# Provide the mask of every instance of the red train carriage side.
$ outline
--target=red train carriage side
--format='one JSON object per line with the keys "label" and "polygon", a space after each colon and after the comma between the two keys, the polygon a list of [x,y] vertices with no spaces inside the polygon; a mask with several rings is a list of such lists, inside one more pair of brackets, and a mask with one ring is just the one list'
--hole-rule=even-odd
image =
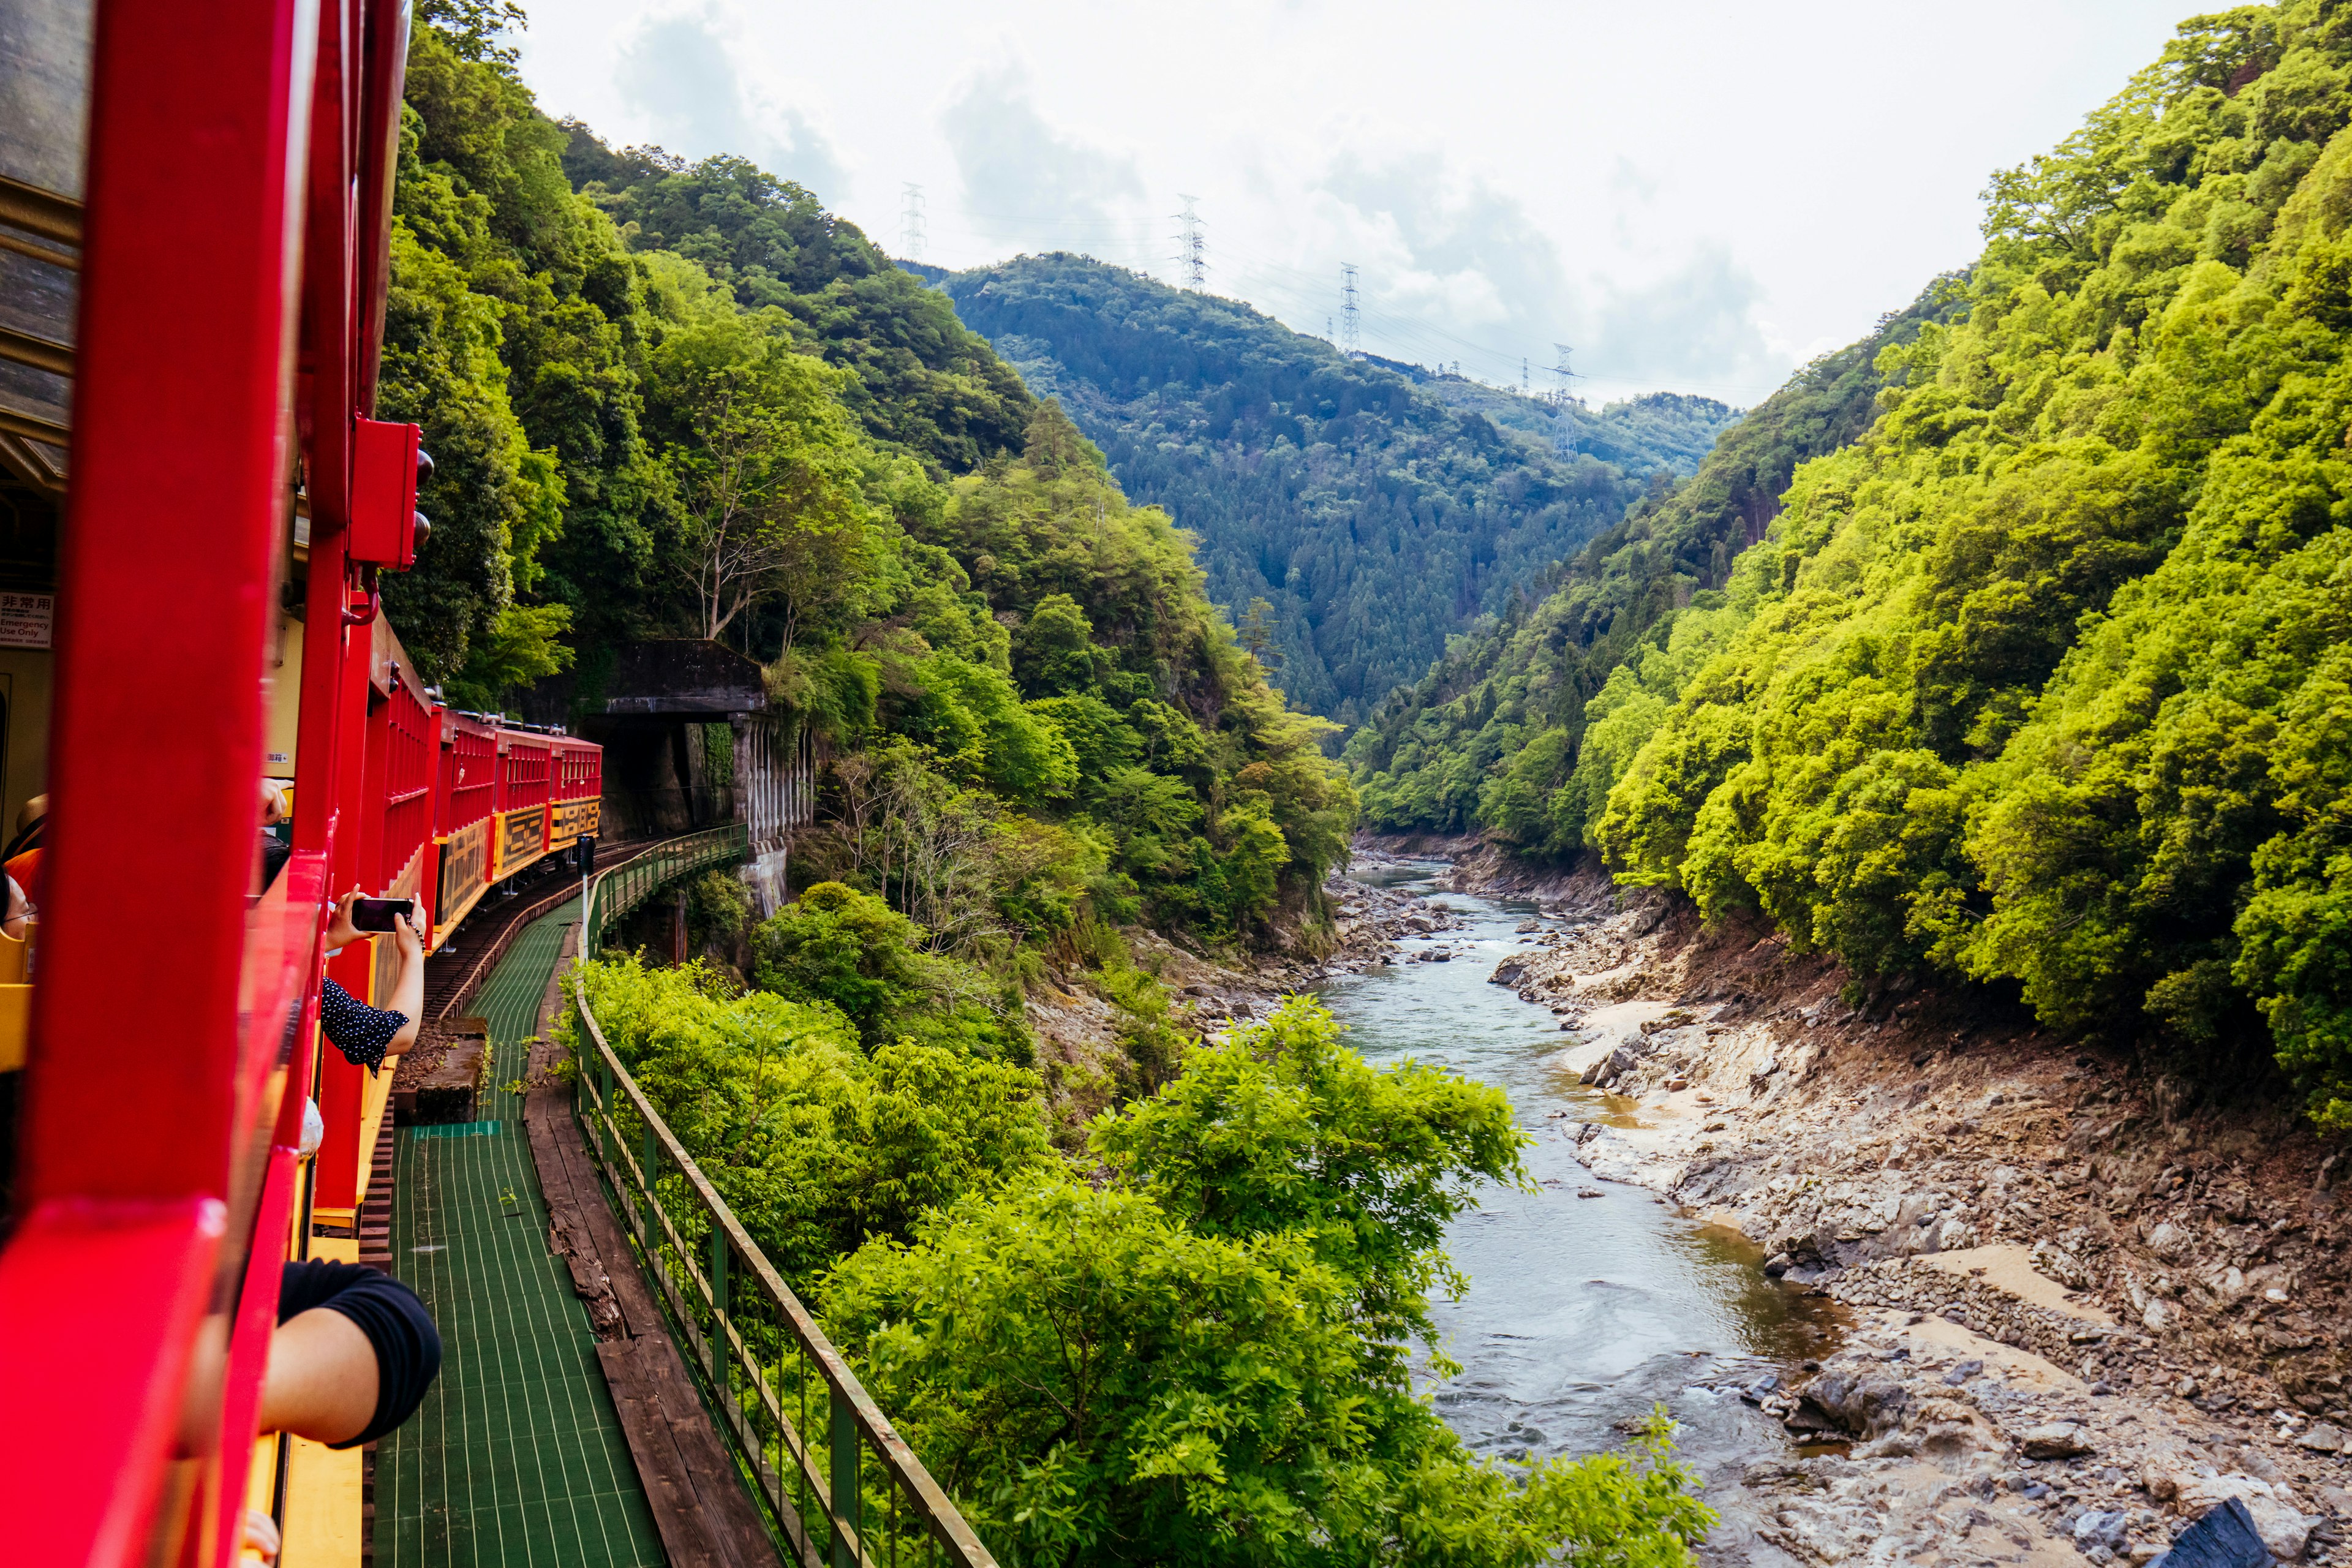
{"label": "red train carriage side", "polygon": [[554,748],[549,736],[501,726],[499,732],[499,791],[493,842],[492,880],[503,880],[540,859],[546,851],[548,811],[552,783]]}
{"label": "red train carriage side", "polygon": [[[226,1568],[247,1508],[288,1503],[287,1562],[331,1563],[360,1540],[359,1452],[255,1433],[285,1258],[356,1256],[352,1223],[392,1073],[369,1076],[320,1045],[321,973],[363,997],[382,995],[392,966],[386,941],[321,951],[329,910],[341,889],[415,899],[438,945],[497,879],[594,832],[602,757],[587,743],[446,711],[381,616],[380,574],[415,563],[418,429],[373,419],[409,6],[406,0],[215,0],[192,29],[184,6],[150,0],[97,0],[86,79],[69,60],[11,80],[45,110],[7,128],[48,160],[43,183],[11,179],[5,247],[55,271],[62,313],[42,334],[71,346],[54,400],[26,408],[0,385],[0,431],[33,452],[59,509],[54,665],[14,675],[20,699],[37,677],[50,724],[10,729],[8,805],[48,793],[37,984],[0,988],[0,1074],[21,1085],[17,1168],[0,1273],[0,1506],[11,1563]],[[292,784],[290,852],[275,878],[261,877],[256,813],[263,775]],[[169,941],[126,941],[125,909],[162,896],[173,913]],[[327,1128],[317,1159],[299,1158],[304,1103],[316,1096]],[[170,648],[173,688],[206,700],[154,701],[155,648]]]}
{"label": "red train carriage side", "polygon": [[[48,796],[41,942],[23,1093],[13,1228],[0,1258],[0,1506],[12,1562],[210,1567],[232,1562],[247,1501],[287,1449],[253,1441],[283,1258],[310,1246],[298,1144],[318,1061],[316,1021],[327,900],[415,858],[415,712],[387,685],[371,794],[370,704],[377,574],[414,559],[414,428],[373,421],[409,6],[401,0],[217,0],[191,28],[186,6],[152,0],[98,0],[89,52],[16,81],[44,110],[12,118],[13,141],[54,140],[47,180],[0,220],[36,211],[72,310],[60,395],[41,410],[11,409],[10,436],[65,455],[46,467],[62,489],[51,721],[46,735],[11,734],[12,758],[40,744]],[[295,788],[290,858],[265,888],[256,835],[259,777],[291,770]],[[165,898],[173,927],[164,942],[126,941],[125,909]],[[298,745],[269,738],[270,690],[299,683]],[[169,648],[172,689],[205,700],[154,700],[155,649]],[[297,655],[272,616],[290,600],[307,632]],[[170,1018],[158,1026],[137,1010],[161,997]]]}
{"label": "red train carriage side", "polygon": [[554,737],[554,775],[545,849],[551,855],[572,848],[583,839],[592,841],[600,836],[601,774],[602,747],[572,737]]}
{"label": "red train carriage side", "polygon": [[438,874],[432,942],[437,948],[487,892],[491,881],[492,845],[499,760],[497,721],[476,715],[442,710],[436,828]]}

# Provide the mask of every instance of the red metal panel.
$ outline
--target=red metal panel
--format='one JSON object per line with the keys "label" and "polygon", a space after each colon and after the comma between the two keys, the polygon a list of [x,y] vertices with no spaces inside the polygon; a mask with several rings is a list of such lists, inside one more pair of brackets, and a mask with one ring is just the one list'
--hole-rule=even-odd
{"label": "red metal panel", "polygon": [[499,809],[506,812],[544,805],[550,798],[552,749],[546,739],[509,731],[501,736],[506,749],[502,760]]}
{"label": "red metal panel", "polygon": [[393,569],[406,569],[414,563],[416,471],[421,429],[415,425],[361,419],[355,430],[349,547],[352,559]]}
{"label": "red metal panel", "polygon": [[384,823],[383,844],[373,886],[379,889],[390,889],[431,839],[434,787],[438,758],[438,725],[427,702],[415,689],[412,677],[401,671],[382,712],[385,750],[383,802]]}
{"label": "red metal panel", "polygon": [[[222,1237],[253,1212],[243,1159],[262,1105],[247,1090],[275,1058],[284,1015],[262,1013],[283,989],[283,942],[255,939],[256,782],[261,770],[263,659],[275,551],[293,468],[288,404],[303,112],[310,100],[314,13],[298,0],[221,0],[192,28],[184,6],[158,0],[105,0],[96,19],[68,521],[62,536],[45,941],[28,1077],[19,1197],[26,1215],[0,1264],[0,1484],[11,1556],[28,1562],[113,1564],[142,1553],[197,1318],[213,1296]],[[120,911],[136,889],[172,888],[185,920],[173,942],[137,953],[136,994],[172,998],[172,1047],[124,1063],[130,973]],[[177,679],[211,695],[202,703],[152,702],[153,650],[164,637]],[[121,824],[152,817],[156,780],[169,780],[175,810],[170,832],[123,835]]]}
{"label": "red metal panel", "polygon": [[115,1568],[142,1561],[157,1482],[174,1426],[193,1336],[213,1287],[226,1211],[219,1200],[188,1196],[164,1204],[54,1198],[28,1215],[0,1256],[0,1328],[11,1351],[0,1359],[0,1409],[11,1414],[0,1429],[0,1503],[12,1562]]}
{"label": "red metal panel", "polygon": [[496,731],[488,725],[457,714],[447,719],[448,741],[442,758],[444,784],[447,803],[436,831],[443,836],[484,818],[495,808],[499,772]]}

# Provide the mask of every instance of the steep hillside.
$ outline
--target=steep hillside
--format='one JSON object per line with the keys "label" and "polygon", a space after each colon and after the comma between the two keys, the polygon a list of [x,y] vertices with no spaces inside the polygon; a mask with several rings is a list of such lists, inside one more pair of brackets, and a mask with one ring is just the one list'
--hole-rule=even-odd
{"label": "steep hillside", "polygon": [[1403,368],[1344,357],[1323,340],[1299,335],[1239,302],[1177,290],[1120,268],[1055,254],[950,276],[944,286],[965,321],[990,339],[1039,395],[1056,396],[1103,451],[1129,495],[1163,507],[1199,539],[1210,595],[1242,620],[1255,600],[1280,683],[1294,702],[1353,723],[1395,684],[1415,679],[1476,616],[1504,609],[1515,586],[1618,519],[1654,471],[1673,468],[1692,430],[1719,427],[1730,412],[1704,399],[1574,416],[1591,446],[1626,454],[1631,468],[1585,456],[1560,461],[1473,409],[1454,410]]}
{"label": "steep hillside", "polygon": [[567,121],[562,167],[573,184],[614,222],[633,251],[667,250],[688,257],[730,289],[738,304],[751,311],[772,307],[784,314],[796,344],[856,374],[846,399],[877,443],[916,453],[944,473],[967,473],[990,455],[1019,449],[1034,402],[1018,376],[958,321],[950,302],[895,264],[856,227],[826,210],[814,194],[725,153],[694,163],[646,147],[613,152],[584,124]]}
{"label": "steep hillside", "polygon": [[[1621,880],[1680,889],[1711,919],[1759,910],[1800,950],[1832,952],[1864,990],[1927,971],[1988,983],[2023,998],[2047,1025],[2132,1046],[2205,1083],[2259,1083],[2283,1071],[2322,1127],[2352,1129],[2352,19],[2314,0],[2203,16],[2053,153],[1994,177],[1983,252],[1943,319],[1877,349],[1878,413],[1865,436],[1799,468],[1771,528],[1586,704],[1584,756],[1609,758],[1591,789],[1522,752],[1480,786],[1480,812],[1497,822],[1521,808],[1580,820]],[[1359,755],[1374,801],[1391,790],[1413,731],[1397,726],[1393,756]]]}
{"label": "steep hillside", "polygon": [[1205,596],[1187,543],[1158,510],[1130,507],[1094,449],[926,289],[802,190],[731,158],[688,165],[649,150],[613,155],[588,131],[544,117],[491,35],[428,24],[412,47],[385,349],[385,413],[421,421],[439,466],[420,501],[437,524],[413,573],[387,581],[386,597],[421,668],[466,706],[500,706],[533,679],[575,663],[586,691],[613,644],[643,637],[708,637],[766,664],[772,690],[828,742],[821,824],[795,854],[795,870],[830,874],[919,928],[930,952],[987,969],[938,991],[974,1049],[1021,1046],[1003,1003],[975,1004],[1045,948],[1070,961],[1117,948],[1100,931],[1138,919],[1225,942],[1265,937],[1276,912],[1310,913],[1352,824],[1352,796],[1318,752],[1324,727],[1285,708]]}
{"label": "steep hillside", "polygon": [[1393,692],[1350,741],[1347,752],[1370,825],[1390,830],[1453,833],[1476,828],[1527,854],[1572,855],[1589,843],[1589,820],[1629,756],[1626,730],[1673,699],[1685,672],[1670,653],[1677,618],[1718,608],[1735,556],[1762,537],[1799,463],[1847,444],[1869,427],[1882,382],[1874,359],[1887,344],[1911,341],[1923,322],[1949,308],[1950,288],[1939,287],[1906,310],[1889,317],[1869,339],[1816,361],[1721,437],[1695,475],[1666,492],[1647,495],[1557,574],[1557,586],[1537,605],[1480,626],[1415,684]]}

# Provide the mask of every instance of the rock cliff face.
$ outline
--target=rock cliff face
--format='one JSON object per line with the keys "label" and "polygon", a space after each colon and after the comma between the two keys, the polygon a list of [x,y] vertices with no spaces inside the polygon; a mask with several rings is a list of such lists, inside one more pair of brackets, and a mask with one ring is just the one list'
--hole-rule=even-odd
{"label": "rock cliff face", "polygon": [[[1843,972],[1759,929],[1702,930],[1688,909],[1589,877],[1512,887],[1547,900],[1547,918],[1492,978],[1561,1018],[1560,1068],[1609,1093],[1607,1118],[1561,1126],[1595,1177],[1642,1184],[1763,1244],[1784,1288],[1831,1296],[1853,1313],[1847,1344],[1788,1387],[1752,1394],[1796,1435],[1844,1449],[1757,1465],[1748,1479],[1768,1517],[1755,1536],[1801,1561],[2150,1560],[2187,1521],[2233,1496],[2282,1561],[2343,1561],[2351,1527],[2352,1299],[2347,1292],[2345,1159],[2307,1134],[2288,1106],[2215,1103],[2126,1058],[2065,1045],[1972,997],[1912,988],[1849,1005]],[[1475,861],[1458,874],[1464,888],[1484,884]]]}

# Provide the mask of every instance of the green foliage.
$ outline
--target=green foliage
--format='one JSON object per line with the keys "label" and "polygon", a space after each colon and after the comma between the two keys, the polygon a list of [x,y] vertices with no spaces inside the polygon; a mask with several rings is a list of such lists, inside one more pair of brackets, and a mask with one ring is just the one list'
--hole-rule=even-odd
{"label": "green foliage", "polygon": [[[901,1040],[866,1053],[838,1010],[759,993],[737,995],[701,964],[652,970],[633,958],[583,964],[578,980],[609,1043],[760,1246],[796,1289],[805,1290],[835,1258],[877,1237],[908,1238],[919,1215],[1045,1165],[1050,1151],[1034,1074],[957,1049]],[[562,1024],[566,1044],[582,1045],[576,1012]]]}
{"label": "green foliage", "polygon": [[1294,996],[1264,1023],[1234,1031],[1223,1045],[1197,1047],[1184,1054],[1181,1074],[1156,1095],[1092,1123],[1090,1145],[1111,1171],[1152,1194],[1162,1209],[1202,1235],[1237,1238],[1282,1232],[1307,1237],[1318,1260],[1337,1271],[1358,1294],[1362,1321],[1380,1341],[1436,1342],[1424,1301],[1433,1284],[1458,1291],[1467,1281],[1446,1265],[1440,1248],[1444,1226],[1472,1203],[1481,1183],[1527,1183],[1519,1153],[1524,1141],[1502,1090],[1412,1061],[1377,1070],[1340,1043],[1340,1027],[1318,1003]]}
{"label": "green foliage", "polygon": [[[946,294],[1041,393],[1056,395],[1108,456],[1110,470],[1131,496],[1163,507],[1199,539],[1209,595],[1244,622],[1244,645],[1302,705],[1353,724],[1391,686],[1418,673],[1479,613],[1503,611],[1517,584],[1619,517],[1654,470],[1685,471],[1733,412],[1706,399],[1664,397],[1593,414],[1578,405],[1561,409],[1381,361],[1349,360],[1321,340],[1299,335],[1238,302],[1171,289],[1139,274],[1066,254],[1026,258],[945,279]],[[1549,437],[1556,427],[1598,457],[1554,460]],[[1526,423],[1525,437],[1496,428],[1502,417]]]}
{"label": "green foliage", "polygon": [[876,1242],[842,1262],[824,1287],[826,1326],[992,1549],[1009,1561],[1215,1563],[1681,1563],[1711,1521],[1655,1426],[1631,1455],[1537,1464],[1523,1482],[1471,1458],[1412,1386],[1392,1325],[1426,1323],[1419,1284],[1444,1273],[1434,1241],[1472,1181],[1517,1172],[1517,1136],[1499,1094],[1416,1066],[1375,1072],[1339,1046],[1328,1014],[1302,1000],[1252,1033],[1254,1044],[1190,1053],[1185,1074],[1151,1100],[1095,1124],[1114,1180],[1101,1188],[1045,1173],[992,1194],[971,1194],[918,1224],[916,1243]]}
{"label": "green foliage", "polygon": [[[1461,653],[1357,739],[1349,753],[1375,821],[1483,826],[1534,850],[1596,844],[1622,879],[1680,887],[1711,917],[1750,907],[1864,979],[1924,968],[2012,985],[2053,1026],[2137,1037],[2208,1076],[2243,1079],[2283,1068],[2324,1126],[2352,1124],[2352,966],[2347,966],[2347,644],[2352,637],[2352,474],[2343,436],[2351,420],[2352,32],[2326,6],[2295,1],[2202,17],[2055,152],[1994,178],[1983,258],[1873,341],[1811,374],[1726,437],[1697,479],[1621,533],[1645,559],[1619,580],[1674,611],[1633,615],[1637,641],[1563,681],[1543,649],[1578,644],[1577,595],[1609,612],[1580,623],[1612,637],[1636,600],[1574,584],[1517,627]],[[1779,517],[1698,551],[1706,531],[1639,532],[1705,490],[1729,452],[1809,401],[1832,416],[1783,448],[1808,462],[1757,470],[1764,496],[1788,476]]]}
{"label": "green foliage", "polygon": [[765,331],[758,321],[721,303],[670,326],[645,358],[645,385],[655,415],[650,434],[675,485],[682,519],[676,548],[690,580],[698,635],[718,641],[740,616],[764,604],[779,623],[785,648],[811,631],[838,630],[865,607],[860,590],[869,569],[871,516],[866,495],[867,455],[838,398],[848,379]]}
{"label": "green foliage", "polygon": [[1530,611],[1475,625],[1415,686],[1396,689],[1350,741],[1346,755],[1370,825],[1402,831],[1484,831],[1527,853],[1571,857],[1591,845],[1602,802],[1690,676],[1706,635],[1694,622],[1720,616],[1735,557],[1764,534],[1799,464],[1851,442],[1868,428],[1884,376],[1874,363],[1884,349],[1913,341],[1926,322],[1953,307],[1941,284],[1860,343],[1819,359],[1722,436],[1690,479],[1640,500],[1564,568],[1554,589]]}
{"label": "green foliage", "polygon": [[848,1020],[869,1050],[894,1039],[913,1038],[1027,1062],[1032,1050],[1018,1023],[990,1005],[989,985],[968,967],[921,950],[919,928],[880,900],[835,881],[814,885],[753,931],[754,973],[759,988],[797,1002],[826,1004]]}

